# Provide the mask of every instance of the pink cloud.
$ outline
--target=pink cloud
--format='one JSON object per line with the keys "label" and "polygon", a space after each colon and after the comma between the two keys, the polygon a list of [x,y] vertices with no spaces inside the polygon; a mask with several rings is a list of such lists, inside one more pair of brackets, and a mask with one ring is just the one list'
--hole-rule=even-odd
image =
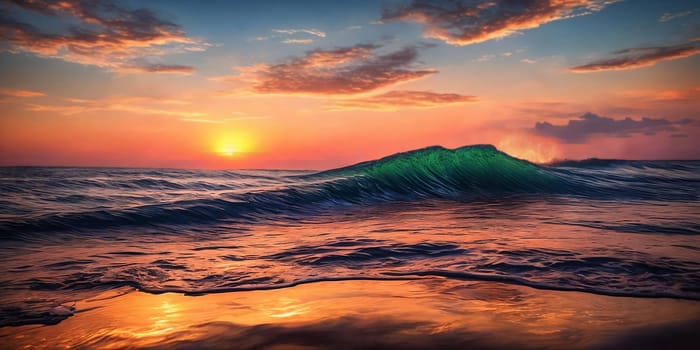
{"label": "pink cloud", "polygon": [[46,32],[32,24],[23,22],[13,17],[10,11],[0,9],[0,41],[5,42],[10,50],[28,52],[44,57],[60,58],[66,61],[115,69],[131,66],[136,62],[152,60],[170,53],[204,49],[207,44],[187,36],[180,26],[163,19],[147,8],[128,9],[107,0],[82,1],[76,0],[53,1],[45,0],[11,0],[15,7],[12,11],[27,11],[57,18],[66,23],[79,22],[62,31]]}
{"label": "pink cloud", "polygon": [[[270,94],[299,94],[344,95],[364,93],[389,86],[424,77],[436,73],[434,69],[424,69],[415,67],[418,56],[418,47],[411,46],[388,53],[379,53],[380,46],[366,44],[327,50],[320,49],[309,51],[302,57],[295,57],[276,64],[264,64],[246,67],[237,67],[242,74],[233,78],[249,82],[251,91],[255,93]],[[225,77],[218,80],[225,80],[231,77]]]}
{"label": "pink cloud", "polygon": [[336,110],[370,109],[391,110],[402,108],[432,108],[457,104],[469,103],[477,101],[476,97],[472,96],[453,93],[439,93],[428,91],[407,91],[393,91],[365,98],[337,100],[331,109]]}
{"label": "pink cloud", "polygon": [[36,97],[45,96],[45,94],[41,92],[35,91],[18,89],[4,88],[0,88],[0,95],[14,97],[27,98],[32,97]]}

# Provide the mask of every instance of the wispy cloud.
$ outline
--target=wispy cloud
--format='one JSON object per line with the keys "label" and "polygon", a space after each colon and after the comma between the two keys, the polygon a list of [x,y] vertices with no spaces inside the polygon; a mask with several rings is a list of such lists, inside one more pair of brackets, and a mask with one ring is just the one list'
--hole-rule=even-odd
{"label": "wispy cloud", "polygon": [[449,105],[469,103],[478,101],[475,96],[457,94],[453,93],[439,93],[428,91],[418,91],[398,90],[365,98],[349,99],[343,99],[335,101],[334,105],[329,109],[334,110],[353,110],[358,109],[381,110],[393,110],[407,108],[434,108]]}
{"label": "wispy cloud", "polygon": [[[109,0],[82,1],[76,0],[52,1],[48,0],[12,0],[14,7],[7,6],[0,10],[0,40],[9,45],[9,50],[29,52],[44,57],[58,58],[66,61],[115,69],[134,66],[136,62],[142,63],[159,58],[170,53],[205,50],[208,44],[187,36],[181,27],[176,24],[160,18],[155,12],[145,8],[129,9]],[[45,31],[31,24],[23,22],[14,15],[22,11],[57,18],[69,29]]]}
{"label": "wispy cloud", "polygon": [[320,49],[309,51],[302,57],[294,57],[277,64],[264,64],[236,68],[241,72],[239,76],[217,78],[217,80],[235,80],[248,82],[250,92],[264,94],[298,94],[343,95],[364,93],[400,83],[424,77],[436,73],[435,70],[415,67],[418,56],[418,47],[410,46],[388,53],[380,53],[381,45],[361,44],[353,46],[324,50]]}
{"label": "wispy cloud", "polygon": [[135,72],[158,73],[177,74],[181,74],[188,75],[194,73],[195,69],[194,67],[181,65],[150,64],[149,64],[148,65],[125,67],[118,68],[120,72]]}
{"label": "wispy cloud", "polygon": [[459,0],[443,1],[421,0],[413,0],[410,4],[384,8],[380,22],[403,21],[409,21],[422,23],[424,27],[424,33],[426,37],[438,39],[452,45],[462,46],[505,37],[522,30],[531,29],[552,21],[587,14],[597,11],[618,0],[574,0],[570,1],[554,0],[512,1],[479,1]]}
{"label": "wispy cloud", "polygon": [[696,8],[694,9],[685,11],[677,12],[668,12],[663,14],[659,19],[660,22],[666,22],[679,18],[683,17],[688,16],[696,12],[700,11],[700,8]]}
{"label": "wispy cloud", "polygon": [[664,119],[643,118],[636,120],[628,117],[624,119],[619,120],[590,113],[586,113],[576,119],[570,120],[564,125],[555,125],[548,122],[537,122],[532,131],[537,134],[556,138],[566,143],[576,144],[583,143],[592,136],[601,135],[612,137],[627,137],[633,134],[642,134],[652,135],[658,132],[676,130],[676,126],[689,123],[689,120],[675,121]]}
{"label": "wispy cloud", "polygon": [[274,34],[262,36],[258,36],[252,39],[256,41],[264,41],[272,39],[281,39],[280,42],[286,44],[310,44],[314,42],[314,38],[324,38],[327,36],[326,32],[317,29],[309,28],[300,28],[296,29],[292,28],[293,29],[273,29],[271,30]]}
{"label": "wispy cloud", "polygon": [[252,120],[260,120],[267,119],[270,117],[259,115],[250,115],[245,113],[239,112],[233,112],[234,117],[229,117],[217,119],[205,118],[186,117],[180,118],[181,121],[188,122],[210,124],[226,124],[232,122]]}
{"label": "wispy cloud", "polygon": [[286,39],[282,41],[282,43],[289,44],[309,44],[313,43],[313,39]]}
{"label": "wispy cloud", "polygon": [[629,48],[615,52],[612,57],[599,60],[586,64],[570,68],[570,72],[583,73],[614,70],[627,70],[650,66],[662,61],[682,58],[691,56],[700,53],[700,42],[695,41],[693,42],[670,46],[645,47]]}
{"label": "wispy cloud", "polygon": [[621,91],[620,95],[624,97],[633,98],[651,102],[671,102],[675,103],[686,102],[696,102],[700,103],[700,86],[694,86],[689,88],[681,89],[648,90],[635,90]]}
{"label": "wispy cloud", "polygon": [[486,62],[491,60],[497,57],[496,55],[492,54],[484,54],[486,55],[482,55],[474,60],[476,62]]}
{"label": "wispy cloud", "polygon": [[195,118],[194,118],[180,118],[181,121],[188,122],[200,123],[209,124],[222,124],[226,122],[222,120],[207,119]]}
{"label": "wispy cloud", "polygon": [[36,112],[51,112],[63,115],[72,115],[81,113],[91,110],[85,106],[77,105],[49,105],[35,104],[31,104],[26,106],[26,110]]}
{"label": "wispy cloud", "polygon": [[323,38],[326,37],[326,33],[317,29],[273,29],[272,31],[276,33],[291,35],[302,33],[314,36]]}
{"label": "wispy cloud", "polygon": [[4,96],[24,98],[36,97],[45,96],[45,94],[41,92],[29,90],[16,89],[6,88],[0,88],[0,95]]}
{"label": "wispy cloud", "polygon": [[70,98],[64,99],[58,103],[48,104],[29,104],[25,107],[27,111],[42,112],[51,112],[64,115],[70,115],[93,112],[104,111],[114,111],[138,114],[154,115],[175,116],[185,118],[195,118],[203,116],[207,114],[197,111],[192,111],[184,110],[182,106],[190,103],[180,100],[137,97],[113,96],[99,99],[78,99]]}

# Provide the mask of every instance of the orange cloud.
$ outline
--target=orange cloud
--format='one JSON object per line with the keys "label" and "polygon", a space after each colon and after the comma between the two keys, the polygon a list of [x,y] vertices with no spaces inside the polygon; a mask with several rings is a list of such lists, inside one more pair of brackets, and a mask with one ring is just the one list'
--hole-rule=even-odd
{"label": "orange cloud", "polygon": [[663,90],[636,90],[624,91],[620,93],[622,96],[631,98],[640,99],[653,102],[691,102],[700,101],[700,86],[695,86],[685,89]]}
{"label": "orange cloud", "polygon": [[0,95],[14,97],[26,98],[31,97],[36,97],[45,96],[45,94],[41,92],[28,90],[14,89],[4,88],[0,88]]}
{"label": "orange cloud", "polygon": [[[117,111],[137,114],[178,116],[182,118],[198,118],[206,114],[198,111],[189,111],[185,110],[180,106],[187,103],[186,101],[138,97],[127,97],[115,96],[106,98],[90,100],[78,99],[64,99],[68,103],[56,104],[30,104],[26,106],[27,110],[35,112],[52,112],[64,115],[72,115],[76,114],[100,111]],[[169,107],[174,105],[175,108]]]}
{"label": "orange cloud", "polygon": [[370,109],[393,110],[401,108],[432,108],[441,106],[474,102],[478,99],[473,96],[450,93],[437,93],[429,91],[391,91],[386,93],[365,98],[338,100],[330,109],[335,110]]}
{"label": "orange cloud", "polygon": [[381,22],[402,21],[409,21],[422,23],[424,27],[424,33],[426,37],[438,39],[452,45],[462,46],[505,37],[522,30],[536,28],[543,24],[557,20],[587,14],[594,11],[598,11],[607,5],[618,0],[547,0],[525,1],[467,1],[463,0],[443,1],[414,0],[408,5],[386,8],[381,17]]}
{"label": "orange cloud", "polygon": [[[393,52],[382,54],[375,52],[381,47],[376,45],[363,44],[349,47],[343,47],[330,50],[315,50],[307,52],[305,56],[292,58],[281,63],[269,65],[265,64],[246,67],[237,67],[241,74],[233,78],[251,83],[250,90],[255,93],[268,94],[300,94],[343,95],[363,93],[404,82],[420,78],[436,73],[434,69],[421,69],[414,67],[418,57],[418,47],[410,46]],[[224,77],[217,80],[226,80],[232,77]]]}
{"label": "orange cloud", "polygon": [[[11,50],[26,51],[40,56],[57,58],[72,62],[116,69],[126,67],[134,66],[136,62],[142,62],[170,53],[186,51],[196,51],[205,49],[207,44],[187,36],[178,25],[162,19],[149,9],[127,9],[107,0],[84,1],[74,0],[55,1],[43,0],[12,0],[16,6],[13,10],[27,11],[57,18],[70,25],[69,29],[63,32],[45,32],[31,24],[22,22],[14,17],[9,10],[0,10],[0,40],[9,43]],[[72,25],[76,20],[78,25]]]}
{"label": "orange cloud", "polygon": [[614,57],[604,59],[596,61],[583,65],[570,68],[570,71],[578,73],[584,73],[600,71],[619,70],[627,70],[650,66],[662,61],[688,57],[700,53],[700,46],[695,42],[671,46],[647,47],[631,48],[618,51],[614,53]]}

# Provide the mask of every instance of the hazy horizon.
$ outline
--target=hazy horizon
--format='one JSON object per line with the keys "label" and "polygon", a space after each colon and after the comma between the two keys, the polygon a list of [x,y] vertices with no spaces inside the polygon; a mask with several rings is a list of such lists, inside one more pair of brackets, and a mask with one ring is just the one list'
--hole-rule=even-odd
{"label": "hazy horizon", "polygon": [[[406,153],[434,147],[441,147],[450,150],[454,150],[458,148],[473,146],[494,146],[489,144],[480,144],[476,145],[467,145],[455,148],[448,148],[438,145],[434,145],[403,151],[353,163],[345,164],[330,168],[210,168],[202,167],[198,168],[194,167],[171,167],[165,166],[161,167],[101,165],[97,164],[93,165],[70,165],[72,164],[58,165],[28,164],[16,164],[0,165],[0,167],[7,168],[35,167],[40,168],[85,168],[140,169],[190,170],[227,171],[326,171],[356,165],[363,162],[379,160],[384,158],[389,157],[402,153]],[[696,159],[691,158],[685,159],[636,159],[606,158],[591,157],[575,159],[569,158],[553,159],[547,162],[531,162],[538,165],[548,165],[569,162],[577,162],[593,160],[612,161],[654,162],[691,162],[700,161],[700,158]],[[513,157],[515,158],[530,161],[523,158]]]}

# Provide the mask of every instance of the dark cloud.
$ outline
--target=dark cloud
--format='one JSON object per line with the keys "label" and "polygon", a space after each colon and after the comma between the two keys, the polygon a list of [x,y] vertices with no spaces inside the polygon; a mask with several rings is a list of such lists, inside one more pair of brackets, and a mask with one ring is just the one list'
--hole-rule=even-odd
{"label": "dark cloud", "polygon": [[[4,0],[4,9],[0,9],[0,41],[4,42],[6,49],[30,52],[41,56],[59,58],[67,61],[116,69],[132,66],[135,60],[141,61],[174,52],[203,50],[207,45],[195,39],[189,38],[179,26],[161,18],[149,9],[128,9],[108,0],[81,1],[77,0],[52,1],[48,0]],[[58,18],[65,24],[65,30],[50,32],[43,31],[34,25],[20,21],[12,14],[18,11],[27,11]],[[7,3],[16,5],[11,7]]]}
{"label": "dark cloud", "polygon": [[643,118],[639,120],[635,120],[629,117],[621,120],[600,116],[592,113],[587,113],[574,120],[569,120],[566,125],[555,125],[548,122],[537,122],[532,131],[540,135],[558,138],[566,143],[584,143],[589,137],[600,135],[615,137],[626,137],[632,134],[640,133],[651,135],[661,131],[671,131],[675,130],[677,125],[685,124],[688,120],[684,120],[679,122],[666,119],[661,119]]}
{"label": "dark cloud", "polygon": [[409,5],[385,8],[380,21],[386,22],[395,21],[412,21],[422,23],[424,27],[424,33],[426,37],[439,39],[449,44],[462,46],[507,36],[521,30],[536,28],[542,24],[561,19],[581,15],[600,10],[607,5],[618,0],[514,0],[492,1],[446,0],[441,1],[427,0],[413,0]]}
{"label": "dark cloud", "polygon": [[647,47],[631,48],[615,52],[612,57],[596,61],[580,66],[570,68],[571,72],[582,73],[613,70],[623,70],[634,69],[642,67],[651,66],[661,61],[669,60],[687,57],[700,53],[700,45],[697,41],[685,44],[670,46]]}
{"label": "dark cloud", "polygon": [[474,102],[478,99],[473,96],[450,93],[439,93],[428,91],[391,91],[386,93],[365,98],[349,99],[337,101],[331,109],[337,110],[356,109],[382,109],[391,110],[401,108],[429,108],[438,107],[446,105]]}
{"label": "dark cloud", "polygon": [[330,50],[317,50],[309,51],[302,57],[291,58],[281,63],[269,65],[265,64],[248,67],[237,67],[241,73],[240,79],[250,81],[253,92],[271,94],[357,94],[420,78],[436,73],[433,69],[420,69],[415,67],[418,56],[418,47],[411,46],[392,52],[380,54],[376,51],[382,47],[377,45],[363,44],[349,47],[343,47]]}

